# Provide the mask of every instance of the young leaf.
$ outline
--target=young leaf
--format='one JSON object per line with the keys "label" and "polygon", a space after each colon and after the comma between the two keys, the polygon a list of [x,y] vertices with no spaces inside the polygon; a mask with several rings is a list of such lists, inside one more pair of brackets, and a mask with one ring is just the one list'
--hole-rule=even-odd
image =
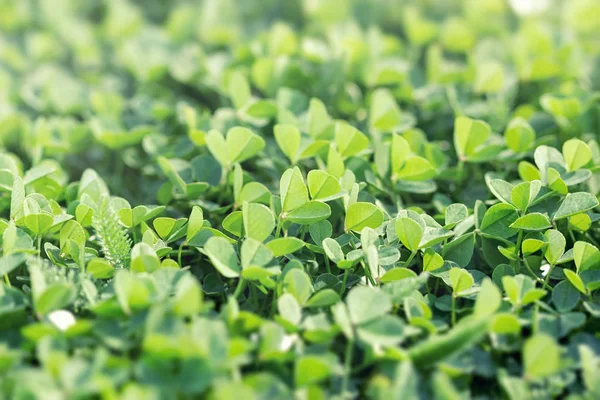
{"label": "young leaf", "polygon": [[560,348],[553,338],[544,334],[538,334],[526,340],[523,350],[524,373],[526,378],[535,379],[543,378],[554,374],[559,370],[561,353]]}
{"label": "young leaf", "polygon": [[580,273],[586,270],[593,269],[600,269],[600,250],[591,244],[586,242],[581,241],[577,241],[574,245],[573,252],[575,264],[577,268],[577,272]]}
{"label": "young leaf", "polygon": [[459,159],[464,160],[475,154],[476,149],[486,141],[491,132],[491,128],[486,122],[479,120],[474,120],[464,116],[460,116],[455,119],[454,134],[454,145]]}
{"label": "young leaf", "polygon": [[279,124],[274,126],[274,135],[277,143],[281,150],[288,158],[292,164],[296,164],[298,158],[301,141],[301,135],[299,130],[295,126],[287,124]]}
{"label": "young leaf", "polygon": [[450,269],[449,276],[454,295],[460,294],[462,292],[468,289],[473,285],[474,281],[472,276],[469,272],[464,269],[455,267]]}
{"label": "young leaf", "polygon": [[283,212],[289,212],[303,205],[308,202],[308,191],[301,173],[297,167],[295,168],[286,170],[282,176],[280,181],[280,185],[281,207]]}
{"label": "young leaf", "polygon": [[544,230],[552,226],[550,221],[546,215],[539,213],[530,213],[519,218],[509,226],[514,229],[520,229],[530,231],[537,231]]}
{"label": "young leaf", "polygon": [[311,170],[307,176],[307,181],[310,194],[313,200],[322,200],[333,199],[335,195],[339,194],[342,189],[338,179],[324,171],[320,170]]}
{"label": "young leaf", "polygon": [[383,212],[374,204],[363,202],[357,202],[348,207],[346,214],[345,225],[347,229],[356,232],[361,232],[363,228],[368,227],[375,229],[379,227],[383,222],[384,218]]}
{"label": "young leaf", "polygon": [[227,149],[227,157],[230,164],[240,163],[258,154],[265,146],[264,140],[259,136],[249,130],[249,129],[241,127],[232,127],[227,133],[226,143]]}
{"label": "young leaf", "polygon": [[599,205],[598,199],[590,193],[584,192],[579,192],[575,193],[569,193],[562,202],[560,206],[553,216],[553,220],[559,220],[593,209]]}
{"label": "young leaf", "polygon": [[242,209],[243,217],[243,224],[245,232],[247,238],[252,238],[262,242],[269,237],[275,227],[275,220],[271,210],[267,207],[261,204],[244,202]]}
{"label": "young leaf", "polygon": [[220,274],[227,278],[233,278],[238,277],[241,269],[238,263],[237,256],[233,247],[227,240],[221,237],[213,236],[206,243],[204,247],[204,252],[209,258],[212,264]]}
{"label": "young leaf", "polygon": [[423,228],[416,222],[410,218],[405,217],[401,218],[397,218],[395,224],[395,230],[398,237],[402,244],[412,252],[416,251],[419,247],[419,245],[423,236]]}
{"label": "young leaf", "polygon": [[586,165],[592,158],[592,153],[588,145],[584,142],[578,139],[571,139],[566,141],[563,145],[562,150],[566,165],[569,171],[574,171]]}

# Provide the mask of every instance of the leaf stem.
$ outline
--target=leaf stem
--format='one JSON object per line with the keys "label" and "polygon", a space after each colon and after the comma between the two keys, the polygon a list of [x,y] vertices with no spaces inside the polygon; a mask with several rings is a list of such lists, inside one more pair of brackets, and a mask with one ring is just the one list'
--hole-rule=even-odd
{"label": "leaf stem", "polygon": [[326,269],[327,271],[327,273],[331,274],[331,268],[329,258],[328,259],[327,255],[324,255]]}
{"label": "leaf stem", "polygon": [[183,241],[180,245],[178,251],[178,263],[180,267],[183,267],[182,260],[182,251],[184,246],[186,242],[187,241]]}
{"label": "leaf stem", "polygon": [[279,238],[281,232],[282,226],[282,221],[281,214],[278,219],[277,224],[275,236],[275,238]]}
{"label": "leaf stem", "polygon": [[404,264],[405,267],[409,267],[409,266],[413,259],[416,255],[418,251],[419,250],[416,250],[412,252],[409,257]]}
{"label": "leaf stem", "polygon": [[342,283],[342,286],[340,292],[340,297],[343,296],[344,293],[346,289],[346,286],[348,274],[348,270],[347,268],[344,272]]}
{"label": "leaf stem", "polygon": [[8,274],[5,274],[4,277],[5,282],[8,287],[12,287],[11,284]]}
{"label": "leaf stem", "polygon": [[530,266],[526,258],[524,257],[523,256],[523,261],[526,268],[530,274],[535,280],[543,285],[544,285],[544,280],[543,280],[537,276]]}
{"label": "leaf stem", "polygon": [[453,293],[451,303],[451,323],[453,327],[456,323],[456,297]]}
{"label": "leaf stem", "polygon": [[554,267],[551,263],[548,271],[545,277],[543,282],[542,289],[546,289],[547,286],[551,291],[552,289],[549,285],[550,276]]}
{"label": "leaf stem", "polygon": [[37,238],[37,253],[38,257],[41,257],[41,248],[42,236],[40,233]]}
{"label": "leaf stem", "polygon": [[234,298],[238,298],[245,288],[246,284],[246,280],[242,278],[240,278],[237,285],[235,290],[233,294]]}
{"label": "leaf stem", "polygon": [[342,398],[346,398],[345,394],[349,389],[349,385],[352,372],[351,368],[351,364],[353,356],[353,352],[354,344],[353,340],[348,340],[346,347],[344,365],[344,373],[342,385]]}

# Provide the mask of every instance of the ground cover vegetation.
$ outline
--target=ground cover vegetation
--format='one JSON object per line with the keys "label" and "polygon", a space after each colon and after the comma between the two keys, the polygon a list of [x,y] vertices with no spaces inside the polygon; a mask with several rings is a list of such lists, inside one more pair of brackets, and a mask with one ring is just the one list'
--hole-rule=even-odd
{"label": "ground cover vegetation", "polygon": [[600,399],[600,145],[600,3],[594,0],[550,1],[457,0],[449,1],[336,0],[160,1],[2,0],[0,6],[0,397],[8,399],[354,399],[501,399]]}

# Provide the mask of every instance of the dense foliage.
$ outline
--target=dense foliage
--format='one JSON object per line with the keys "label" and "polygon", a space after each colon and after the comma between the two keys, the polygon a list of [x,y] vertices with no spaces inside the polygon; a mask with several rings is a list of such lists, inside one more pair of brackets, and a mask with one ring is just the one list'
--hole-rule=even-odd
{"label": "dense foliage", "polygon": [[0,278],[0,398],[31,399],[177,399],[195,398],[232,399],[460,399],[600,399],[600,90],[600,3],[596,0],[544,1],[464,0],[397,1],[393,0],[207,0],[200,2],[147,0],[4,0],[0,2]]}

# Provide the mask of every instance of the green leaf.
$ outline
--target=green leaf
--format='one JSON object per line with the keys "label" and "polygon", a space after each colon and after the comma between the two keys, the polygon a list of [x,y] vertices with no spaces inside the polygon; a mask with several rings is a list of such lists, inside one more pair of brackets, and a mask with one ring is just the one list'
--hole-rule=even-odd
{"label": "green leaf", "polygon": [[172,185],[177,194],[181,195],[185,195],[187,192],[187,184],[180,175],[180,171],[184,169],[187,165],[186,161],[178,159],[168,159],[162,156],[157,159],[159,166],[169,181]]}
{"label": "green leaf", "polygon": [[419,247],[424,231],[422,227],[417,222],[410,218],[405,217],[401,218],[397,218],[395,224],[395,232],[402,244],[412,252],[416,251]]}
{"label": "green leaf", "polygon": [[228,153],[228,147],[225,139],[222,133],[213,129],[209,131],[205,138],[206,144],[209,150],[214,157],[219,163],[223,167],[227,167],[231,164]]}
{"label": "green leaf", "polygon": [[285,219],[301,225],[310,225],[327,219],[331,214],[331,208],[327,204],[320,201],[310,201],[286,214]]}
{"label": "green leaf", "polygon": [[573,250],[574,259],[576,267],[579,274],[584,271],[591,269],[595,270],[600,269],[600,250],[591,244],[586,242],[581,241],[577,241],[574,245]]}
{"label": "green leaf", "polygon": [[457,238],[443,246],[442,251],[442,255],[445,260],[452,261],[459,265],[461,267],[466,267],[473,255],[475,242],[475,237],[473,233],[467,233]]}
{"label": "green leaf", "polygon": [[66,222],[62,227],[60,231],[60,248],[64,251],[66,245],[69,240],[73,241],[80,246],[84,246],[86,242],[87,238],[86,232],[82,226],[77,222],[72,220]]}
{"label": "green leaf", "polygon": [[264,267],[272,260],[273,256],[272,252],[261,242],[257,240],[251,238],[247,238],[241,245],[241,264],[244,269],[249,267],[256,266]]}
{"label": "green leaf", "polygon": [[331,373],[331,367],[325,360],[318,356],[304,355],[306,356],[300,356],[296,361],[295,366],[294,379],[296,386],[301,387],[318,383],[327,378]]}
{"label": "green leaf", "polygon": [[197,279],[196,279],[190,274],[186,274],[178,281],[175,287],[175,292],[173,298],[174,303],[173,308],[174,313],[179,316],[192,317],[200,313],[203,301],[203,294],[201,286]]}
{"label": "green leaf", "polygon": [[325,105],[321,100],[316,98],[311,98],[309,105],[307,127],[307,131],[311,136],[315,138],[319,138],[323,136],[327,129],[331,124],[331,118],[328,113]]}
{"label": "green leaf", "polygon": [[131,254],[131,270],[137,272],[152,272],[160,267],[160,260],[151,246],[143,242],[141,242],[134,245]]}
{"label": "green leaf", "polygon": [[590,162],[592,158],[592,154],[591,150],[588,145],[584,142],[578,139],[570,139],[563,143],[562,151],[567,167],[569,171],[574,171],[578,169],[583,167]]}
{"label": "green leaf", "polygon": [[94,278],[99,279],[109,279],[113,277],[115,272],[115,269],[109,262],[102,258],[92,258],[88,263],[86,267],[86,272],[93,276]]}
{"label": "green leaf", "polygon": [[365,323],[381,317],[391,310],[392,304],[389,296],[377,288],[362,286],[358,286],[351,289],[346,300],[350,316],[352,322],[357,325]]}
{"label": "green leaf", "polygon": [[282,318],[296,327],[300,323],[302,316],[302,310],[295,297],[288,293],[284,293],[277,301],[278,311]]}
{"label": "green leaf", "polygon": [[571,284],[569,280],[565,280],[560,282],[553,288],[552,295],[552,301],[558,312],[563,313],[573,310],[578,304],[580,300],[580,294],[577,288]]}
{"label": "green leaf", "polygon": [[283,283],[284,291],[293,295],[300,305],[304,305],[311,295],[313,291],[313,287],[309,276],[302,270],[295,268],[288,271],[283,278]]}
{"label": "green leaf", "polygon": [[299,250],[304,247],[305,243],[301,240],[297,238],[293,237],[284,237],[282,238],[278,238],[268,242],[266,245],[273,253],[274,257],[280,257],[287,254],[291,254]]}
{"label": "green leaf", "polygon": [[566,246],[566,240],[562,233],[558,230],[550,229],[544,233],[544,238],[547,244],[547,245],[544,251],[544,256],[551,265],[555,265],[563,254],[564,254]]}
{"label": "green leaf", "polygon": [[292,164],[296,164],[298,159],[301,141],[301,134],[297,127],[287,124],[279,124],[274,126],[274,136],[279,147],[288,158]]}
{"label": "green leaf", "polygon": [[343,158],[350,157],[359,153],[367,148],[369,144],[369,141],[367,137],[357,129],[348,123],[344,122],[336,122],[335,127],[335,142],[337,146],[337,150]]}
{"label": "green leaf", "polygon": [[369,123],[372,129],[384,132],[390,132],[401,123],[402,117],[401,111],[390,90],[383,88],[379,88],[374,91],[371,98],[371,104],[369,114]]}
{"label": "green leaf", "polygon": [[400,267],[396,267],[389,270],[379,279],[379,282],[384,283],[388,283],[401,280],[403,279],[412,278],[416,277],[418,275],[415,272],[407,268]]}
{"label": "green leaf", "polygon": [[345,170],[345,166],[344,161],[342,157],[332,144],[331,144],[328,151],[327,160],[327,170],[330,174],[336,178],[341,178]]}
{"label": "green leaf", "polygon": [[541,181],[534,180],[536,181],[524,182],[517,185],[512,189],[511,194],[511,203],[520,210],[524,212],[529,207],[540,191],[542,185]]}
{"label": "green leaf", "polygon": [[234,278],[239,276],[240,271],[240,267],[238,263],[237,256],[233,247],[227,240],[221,237],[212,236],[206,243],[204,247],[204,252],[209,258],[212,264],[220,274],[227,278]]}
{"label": "green leaf", "polygon": [[10,206],[10,218],[15,221],[20,220],[23,216],[23,205],[25,198],[25,189],[23,181],[19,176],[14,176],[13,184],[12,188]]}
{"label": "green leaf", "polygon": [[186,241],[188,241],[196,235],[202,228],[204,224],[204,216],[202,208],[197,206],[193,206],[188,222],[187,229],[186,237]]}
{"label": "green leaf", "polygon": [[243,211],[235,211],[230,214],[223,220],[222,225],[223,229],[232,234],[238,237],[241,237],[243,233]]}
{"label": "green leaf", "polygon": [[491,128],[486,122],[479,120],[474,120],[464,116],[460,116],[455,119],[454,134],[454,145],[459,159],[464,160],[475,154],[477,148],[485,142],[491,133]]}
{"label": "green leaf", "polygon": [[504,134],[504,135],[508,148],[517,153],[522,153],[528,151],[535,139],[535,132],[528,122],[522,118],[516,118],[511,120]]}
{"label": "green leaf", "polygon": [[383,212],[374,204],[363,202],[358,202],[351,205],[346,212],[345,225],[347,229],[356,232],[361,232],[363,228],[368,227],[375,229],[379,227],[383,223],[384,217]]}
{"label": "green leaf", "polygon": [[24,223],[26,227],[30,230],[36,235],[40,235],[46,232],[52,226],[54,221],[53,216],[49,214],[44,212],[29,214],[24,217]]}
{"label": "green leaf", "polygon": [[510,226],[518,219],[517,210],[512,205],[506,204],[496,204],[489,208],[484,215],[481,225],[481,231],[489,236],[507,239],[513,236],[517,233],[517,229]]}
{"label": "green leaf", "polygon": [[581,277],[574,272],[568,269],[563,269],[563,272],[567,278],[570,283],[578,290],[585,295],[587,295],[587,291],[586,290],[585,285]]}
{"label": "green leaf", "polygon": [[417,367],[428,367],[457,353],[466,348],[469,348],[478,342],[487,333],[489,324],[489,318],[474,317],[476,318],[464,318],[453,328],[447,333],[443,335],[435,335],[411,347],[408,351],[409,357]]}
{"label": "green leaf", "polygon": [[523,347],[523,353],[524,373],[526,378],[533,379],[538,379],[547,377],[554,374],[559,371],[561,353],[560,348],[553,338],[544,334],[537,334],[526,341]]}
{"label": "green leaf", "polygon": [[502,296],[498,288],[491,280],[486,278],[482,283],[474,307],[474,314],[477,316],[488,316],[494,314],[500,307],[502,303]]}
{"label": "green leaf", "polygon": [[464,204],[458,203],[454,203],[446,207],[445,214],[445,221],[444,225],[449,229],[448,226],[453,226],[462,221],[468,217],[468,208]]}
{"label": "green leaf", "polygon": [[553,220],[559,220],[593,209],[599,205],[598,199],[590,193],[584,192],[579,192],[575,193],[568,193],[553,217]]}
{"label": "green leaf", "polygon": [[520,217],[514,222],[509,227],[515,229],[520,229],[530,231],[537,231],[544,230],[551,227],[552,225],[550,221],[546,215],[539,213],[530,213],[521,217]]}
{"label": "green leaf", "polygon": [[250,100],[251,94],[250,87],[247,80],[243,74],[236,71],[229,77],[228,89],[228,93],[232,101],[235,108],[239,110]]}
{"label": "green leaf", "polygon": [[508,182],[501,179],[493,179],[489,180],[485,179],[489,189],[495,197],[504,203],[508,204],[512,204],[511,196],[514,186]]}
{"label": "green leaf", "polygon": [[428,159],[419,156],[411,155],[406,158],[406,159],[399,170],[395,171],[395,178],[407,181],[422,181],[434,178],[438,174]]}
{"label": "green leaf", "polygon": [[226,142],[227,152],[227,156],[230,164],[240,163],[258,154],[265,146],[265,141],[259,136],[248,129],[243,127],[232,127],[227,133]]}
{"label": "green leaf", "polygon": [[243,224],[246,236],[246,237],[255,239],[262,242],[269,237],[275,227],[275,220],[272,211],[267,207],[261,204],[244,202],[242,207],[243,219]]}
{"label": "green leaf", "polygon": [[341,261],[345,259],[345,256],[342,250],[340,244],[336,240],[329,238],[325,238],[322,242],[322,246],[325,253],[328,258],[332,261],[337,264]]}
{"label": "green leaf", "polygon": [[454,267],[450,269],[449,274],[451,285],[453,289],[453,293],[456,295],[468,289],[473,285],[474,281],[472,275],[464,269]]}
{"label": "green leaf", "polygon": [[333,305],[341,301],[340,297],[338,293],[331,289],[323,289],[313,294],[307,302],[306,307],[314,308],[319,307],[328,307]]}
{"label": "green leaf", "polygon": [[442,267],[444,263],[444,260],[441,255],[440,255],[430,248],[425,250],[423,257],[423,271],[434,271]]}
{"label": "green leaf", "polygon": [[311,170],[307,176],[307,181],[310,194],[312,199],[326,201],[330,199],[334,199],[341,192],[342,188],[338,180],[333,176],[322,170]]}
{"label": "green leaf", "polygon": [[294,210],[308,202],[308,191],[299,168],[295,167],[295,168],[286,170],[280,180],[280,185],[281,207],[283,212],[288,212]]}
{"label": "green leaf", "polygon": [[66,283],[56,283],[47,287],[35,302],[35,309],[38,314],[43,315],[50,313],[52,311],[67,307],[75,298],[74,288]]}
{"label": "green leaf", "polygon": [[404,338],[404,325],[398,317],[391,315],[384,315],[384,316],[362,324],[357,328],[357,333],[359,338],[366,343],[372,346],[394,346],[399,344]]}

